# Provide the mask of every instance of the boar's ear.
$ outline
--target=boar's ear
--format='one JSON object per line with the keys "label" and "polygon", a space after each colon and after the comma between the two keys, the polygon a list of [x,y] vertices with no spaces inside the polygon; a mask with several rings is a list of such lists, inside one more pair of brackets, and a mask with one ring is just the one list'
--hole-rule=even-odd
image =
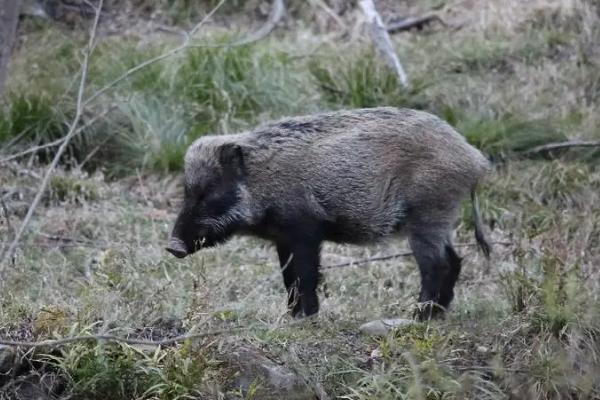
{"label": "boar's ear", "polygon": [[242,175],[244,171],[244,156],[242,146],[234,143],[227,143],[220,146],[219,153],[219,157],[220,163],[223,169],[228,172],[232,173],[236,176]]}

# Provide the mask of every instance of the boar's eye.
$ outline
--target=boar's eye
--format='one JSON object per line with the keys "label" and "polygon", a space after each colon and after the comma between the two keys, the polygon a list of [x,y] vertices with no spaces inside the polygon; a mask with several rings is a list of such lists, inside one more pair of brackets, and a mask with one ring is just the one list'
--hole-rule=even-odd
{"label": "boar's eye", "polygon": [[184,185],[184,194],[187,199],[194,201],[203,201],[206,197],[208,195],[214,190],[216,184],[210,183],[203,187],[199,187],[199,185]]}
{"label": "boar's eye", "polygon": [[205,200],[205,204],[206,212],[213,215],[220,215],[224,214],[230,210],[239,200],[237,191],[232,188],[231,189],[223,191],[214,192],[207,196]]}

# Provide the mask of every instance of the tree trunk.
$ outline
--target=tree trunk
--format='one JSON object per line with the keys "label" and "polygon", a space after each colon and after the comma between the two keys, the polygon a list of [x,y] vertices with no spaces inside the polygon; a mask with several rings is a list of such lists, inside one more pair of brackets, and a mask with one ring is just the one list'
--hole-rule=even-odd
{"label": "tree trunk", "polygon": [[2,97],[4,92],[4,88],[7,75],[8,63],[11,54],[15,36],[19,13],[20,5],[20,0],[0,0],[0,100]]}

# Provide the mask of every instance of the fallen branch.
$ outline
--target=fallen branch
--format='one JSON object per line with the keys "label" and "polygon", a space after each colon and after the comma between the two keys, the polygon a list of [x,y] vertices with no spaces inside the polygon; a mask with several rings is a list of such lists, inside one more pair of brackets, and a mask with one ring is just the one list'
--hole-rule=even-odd
{"label": "fallen branch", "polygon": [[372,39],[380,53],[388,64],[394,69],[402,86],[408,87],[408,79],[395,51],[387,30],[386,29],[379,14],[376,9],[372,0],[361,0],[360,5],[364,13],[371,28],[371,33]]}
{"label": "fallen branch", "polygon": [[590,141],[574,140],[569,141],[559,142],[546,144],[535,147],[526,151],[526,154],[532,154],[567,148],[578,147],[600,147],[600,141]]}
{"label": "fallen branch", "polygon": [[[156,346],[165,346],[191,340],[237,332],[241,332],[260,327],[264,327],[264,323],[241,326],[237,326],[221,329],[183,335],[171,338],[160,340],[150,340],[129,338],[112,335],[92,335],[76,336],[59,339],[35,341],[17,341],[0,339],[0,345],[15,347],[31,348],[44,347],[58,347],[73,343],[88,342],[97,342],[101,341],[133,345]],[[280,325],[268,329],[271,332],[284,327],[291,327],[302,324],[309,323],[317,317],[315,314],[311,316],[289,322],[282,326]]]}
{"label": "fallen branch", "polygon": [[39,236],[52,241],[56,241],[73,243],[84,244],[96,245],[100,242],[106,245],[107,242],[100,240],[94,240],[68,237],[57,235],[48,234],[43,232],[39,232],[38,235]]}
{"label": "fallen branch", "polygon": [[80,342],[97,342],[102,341],[109,342],[122,343],[131,345],[162,346],[170,345],[188,340],[203,338],[222,334],[247,330],[254,326],[239,326],[225,329],[209,331],[193,334],[184,335],[156,341],[152,340],[137,339],[121,337],[113,335],[96,335],[76,336],[53,340],[44,340],[36,342],[28,341],[13,341],[0,339],[0,345],[26,348],[49,347],[59,347],[68,344]]}
{"label": "fallen branch", "polygon": [[[414,252],[403,252],[385,256],[372,257],[343,263],[322,266],[321,268],[322,270],[329,269],[345,267],[357,265],[364,264],[377,261],[383,261],[392,259],[412,256]],[[474,247],[479,245],[476,243],[465,243],[461,244],[454,244],[454,247]],[[512,242],[497,241],[499,242],[493,242],[490,244],[509,246],[513,244]]]}
{"label": "fallen branch", "polygon": [[407,17],[395,22],[387,23],[386,29],[388,33],[392,34],[413,29],[421,30],[424,26],[438,20],[438,22],[445,27],[448,25],[436,14],[431,14],[419,17]]}
{"label": "fallen branch", "polygon": [[7,163],[3,165],[3,168],[6,168],[11,171],[16,175],[23,175],[28,176],[34,179],[39,180],[43,178],[40,175],[35,172],[22,167],[22,166],[15,163]]}
{"label": "fallen branch", "polygon": [[382,261],[392,259],[412,256],[414,252],[403,252],[405,253],[400,253],[384,256],[374,257],[342,263],[329,265],[321,267],[322,270],[329,269],[344,267],[358,265],[378,261]]}

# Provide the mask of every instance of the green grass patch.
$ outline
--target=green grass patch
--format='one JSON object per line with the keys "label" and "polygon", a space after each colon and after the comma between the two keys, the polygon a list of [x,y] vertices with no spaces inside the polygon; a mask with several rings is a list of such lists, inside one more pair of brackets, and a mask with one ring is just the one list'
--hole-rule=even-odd
{"label": "green grass patch", "polygon": [[441,116],[456,128],[469,142],[489,155],[501,158],[523,152],[540,145],[567,140],[566,136],[561,129],[549,121],[536,119],[531,120],[521,116],[507,114],[499,116],[475,115],[469,115],[450,107],[443,107]]}
{"label": "green grass patch", "polygon": [[417,108],[425,108],[427,103],[421,93],[427,85],[425,82],[415,81],[411,82],[411,87],[407,89],[401,86],[395,73],[386,65],[379,60],[379,56],[372,51],[362,51],[348,55],[337,54],[332,57],[320,57],[313,60],[309,63],[309,69],[315,83],[318,88],[325,103],[332,107],[343,107],[354,108],[384,106],[391,106]]}
{"label": "green grass patch", "polygon": [[72,346],[59,358],[54,359],[58,367],[68,380],[70,394],[76,398],[125,400],[147,398],[157,398],[167,400],[184,399],[198,394],[207,365],[201,355],[184,350],[170,349],[143,350],[123,344],[121,345],[95,346]]}

